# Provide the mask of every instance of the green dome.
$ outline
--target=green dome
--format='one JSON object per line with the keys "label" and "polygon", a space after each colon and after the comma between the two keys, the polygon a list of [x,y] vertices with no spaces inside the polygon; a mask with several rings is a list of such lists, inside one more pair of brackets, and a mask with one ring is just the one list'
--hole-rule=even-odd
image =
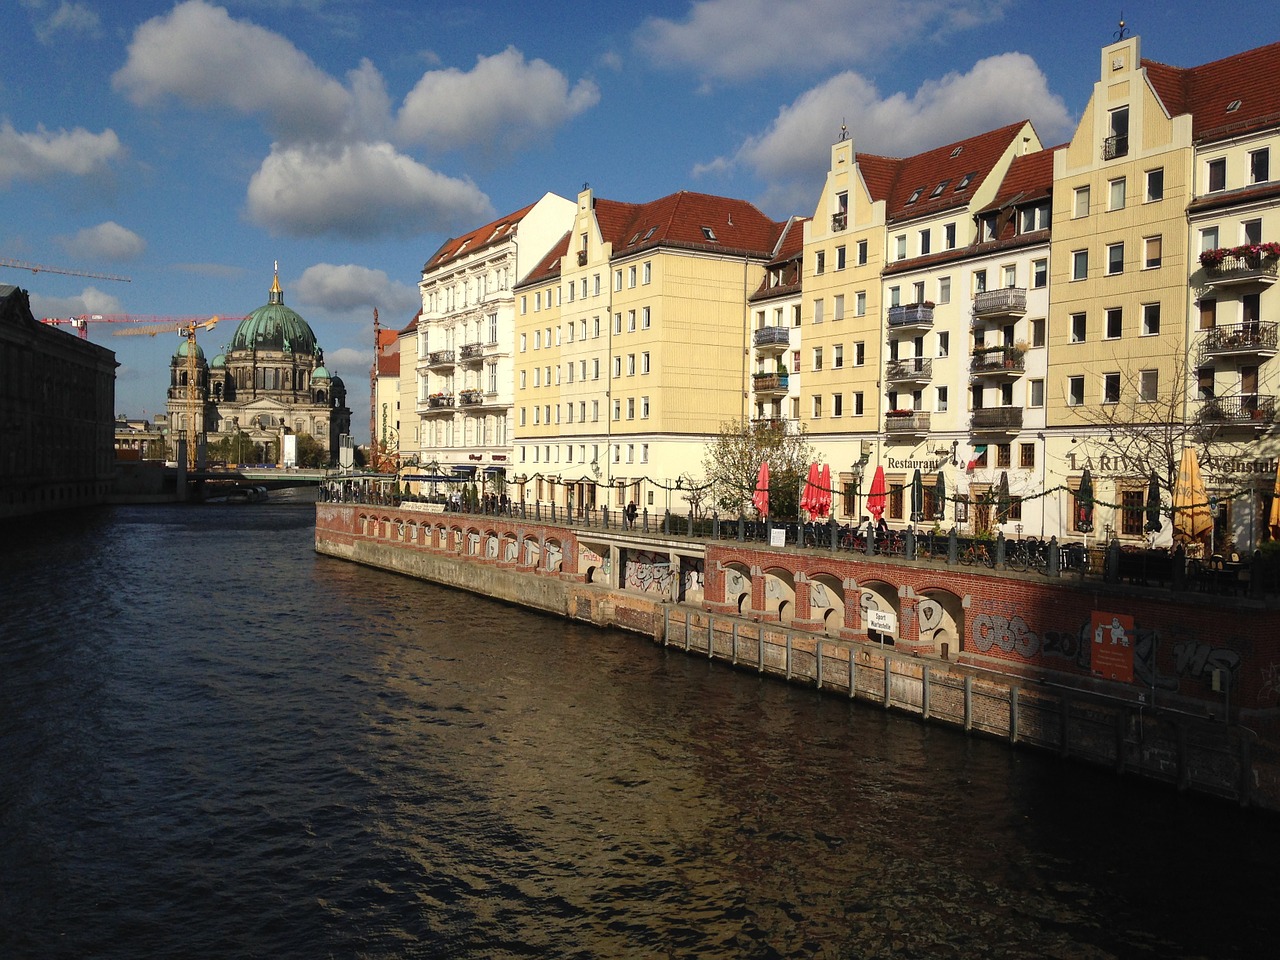
{"label": "green dome", "polygon": [[284,305],[282,292],[277,275],[271,288],[269,303],[255,310],[239,323],[231,342],[230,351],[263,349],[310,355],[316,353],[316,340],[313,331],[304,319],[296,312]]}
{"label": "green dome", "polygon": [[[189,341],[183,341],[179,346],[174,356],[177,359],[185,359],[188,355],[188,351]],[[197,360],[204,360],[205,356],[201,347],[197,344],[195,344]]]}
{"label": "green dome", "polygon": [[327,370],[324,366],[317,366],[312,372],[311,376],[313,381],[317,379],[327,378],[330,376]]}
{"label": "green dome", "polygon": [[226,362],[224,354],[217,354],[211,362],[211,368],[216,369],[225,368]]}

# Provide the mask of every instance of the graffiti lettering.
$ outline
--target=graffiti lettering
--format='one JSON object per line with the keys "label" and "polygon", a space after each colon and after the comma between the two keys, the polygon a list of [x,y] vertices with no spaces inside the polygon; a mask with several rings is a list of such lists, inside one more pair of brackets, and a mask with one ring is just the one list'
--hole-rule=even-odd
{"label": "graffiti lettering", "polygon": [[987,652],[996,647],[1003,651],[1028,659],[1041,655],[1051,658],[1076,661],[1079,666],[1087,665],[1087,643],[1083,643],[1081,638],[1087,636],[1090,626],[1087,622],[1074,632],[1047,631],[1042,637],[1029,628],[1021,617],[1015,616],[1008,618],[999,615],[981,614],[974,618],[975,648],[980,652]]}
{"label": "graffiti lettering", "polygon": [[1233,651],[1212,647],[1206,643],[1194,641],[1185,641],[1174,644],[1175,668],[1179,676],[1209,677],[1215,669],[1225,670],[1234,675],[1240,664],[1240,656]]}

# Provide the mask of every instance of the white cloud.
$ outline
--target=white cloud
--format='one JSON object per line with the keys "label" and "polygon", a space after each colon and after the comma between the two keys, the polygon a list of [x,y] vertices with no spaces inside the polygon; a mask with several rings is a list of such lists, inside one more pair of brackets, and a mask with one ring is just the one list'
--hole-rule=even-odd
{"label": "white cloud", "polygon": [[[42,44],[49,45],[56,40],[59,33],[78,33],[90,36],[96,36],[100,34],[101,21],[97,13],[84,4],[64,0],[47,17],[43,16],[32,25],[37,38]],[[27,5],[43,15],[43,5]]]}
{"label": "white cloud", "polygon": [[[287,139],[328,138],[338,135],[350,124],[353,104],[358,98],[314,64],[285,37],[256,25],[231,19],[226,10],[201,0],[187,0],[165,15],[150,19],[138,27],[129,46],[127,62],[113,76],[113,87],[126,93],[135,104],[145,105],[173,96],[195,106],[227,108],[241,114],[262,114],[274,135]],[[355,73],[363,93],[368,94],[367,64]]]}
{"label": "white cloud", "polygon": [[62,245],[68,252],[77,256],[113,260],[129,260],[140,256],[146,249],[146,241],[139,235],[112,221],[107,221],[96,226],[80,230],[74,236],[60,240]]}
{"label": "white cloud", "polygon": [[84,176],[104,170],[109,162],[122,154],[122,147],[115,132],[108,129],[97,135],[81,128],[51,132],[40,125],[34,133],[20,133],[7,120],[0,124],[0,187],[14,180],[36,180],[59,174]]}
{"label": "white cloud", "polygon": [[[391,281],[385,272],[352,264],[339,265],[320,263],[307,268],[291,288],[300,304],[321,308],[332,314],[350,313],[364,308],[368,311],[377,308],[386,318],[388,325],[400,324],[400,318],[412,317],[421,305],[420,293],[416,287]],[[362,323],[370,319],[361,312],[359,319]]]}
{"label": "white cloud", "polygon": [[798,70],[820,70],[835,65],[867,61],[880,54],[923,39],[932,44],[943,44],[953,31],[1000,19],[1011,0],[695,0],[685,21],[651,17],[636,31],[636,45],[657,64],[694,69],[705,80],[737,81],[782,72],[793,74]]}
{"label": "white cloud", "polygon": [[857,151],[894,156],[907,156],[1022,119],[1031,119],[1046,146],[1056,144],[1069,135],[1075,124],[1063,100],[1050,92],[1045,77],[1033,60],[1024,54],[1010,53],[983,59],[966,74],[954,73],[923,83],[912,96],[899,92],[883,98],[871,82],[854,72],[839,73],[782,108],[767,131],[747,139],[731,157],[720,157],[698,166],[697,174],[722,173],[738,164],[749,168],[759,177],[771,183],[775,200],[792,195],[791,184],[820,182],[829,166],[830,146],[846,122]]}
{"label": "white cloud", "polygon": [[37,317],[69,317],[90,314],[119,314],[125,312],[118,298],[88,285],[78,296],[66,297],[50,297],[32,293],[30,299],[33,314]]}
{"label": "white cloud", "polygon": [[426,72],[405,99],[398,118],[399,135],[406,141],[427,143],[435,151],[483,145],[504,153],[545,135],[600,101],[598,85],[584,78],[570,89],[566,76],[541,59],[526,61],[523,54],[512,46],[491,57],[480,56],[470,73],[453,68]]}
{"label": "white cloud", "polygon": [[356,374],[367,374],[373,363],[373,351],[345,347],[325,352],[325,364],[331,374],[342,376],[348,384],[350,404],[355,382],[353,378]]}
{"label": "white cloud", "polygon": [[407,237],[484,221],[494,214],[488,198],[471,181],[452,178],[429,169],[385,143],[327,147],[274,147],[252,178],[248,190],[248,216],[274,233],[305,236],[331,234],[357,238],[394,234]]}

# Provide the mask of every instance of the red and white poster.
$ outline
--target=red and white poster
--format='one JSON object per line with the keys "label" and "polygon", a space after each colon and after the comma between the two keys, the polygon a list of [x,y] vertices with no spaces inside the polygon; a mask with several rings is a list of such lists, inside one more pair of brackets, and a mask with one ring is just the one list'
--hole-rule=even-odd
{"label": "red and white poster", "polygon": [[1091,662],[1092,673],[1096,676],[1129,684],[1133,681],[1133,660],[1134,622],[1131,616],[1094,610],[1092,614],[1092,639]]}

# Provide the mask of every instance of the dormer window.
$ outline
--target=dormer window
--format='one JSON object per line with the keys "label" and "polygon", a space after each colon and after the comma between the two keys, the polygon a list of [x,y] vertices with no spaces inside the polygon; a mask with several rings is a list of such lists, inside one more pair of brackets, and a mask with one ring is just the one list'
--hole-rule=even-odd
{"label": "dormer window", "polygon": [[701,229],[705,239],[713,242],[717,239],[713,230],[710,227],[704,226]]}
{"label": "dormer window", "polygon": [[1236,99],[1229,103],[1226,109],[1226,113],[1232,113],[1238,110],[1242,104],[1242,100]]}
{"label": "dormer window", "polygon": [[913,204],[917,201],[924,191],[923,187],[918,188],[912,193],[907,201],[907,205]]}
{"label": "dormer window", "polygon": [[949,182],[949,180],[942,180],[935,188],[930,195],[930,199],[937,198],[942,194]]}
{"label": "dormer window", "polygon": [[956,187],[956,192],[959,192],[967,188],[973,177],[977,174],[971,172],[964,175],[958,183]]}
{"label": "dormer window", "polygon": [[962,146],[956,146],[950,154],[950,158],[954,158],[958,157],[961,153],[963,148]]}
{"label": "dormer window", "polygon": [[651,238],[657,229],[656,225],[650,227],[648,231],[645,234],[643,238],[646,241]]}

